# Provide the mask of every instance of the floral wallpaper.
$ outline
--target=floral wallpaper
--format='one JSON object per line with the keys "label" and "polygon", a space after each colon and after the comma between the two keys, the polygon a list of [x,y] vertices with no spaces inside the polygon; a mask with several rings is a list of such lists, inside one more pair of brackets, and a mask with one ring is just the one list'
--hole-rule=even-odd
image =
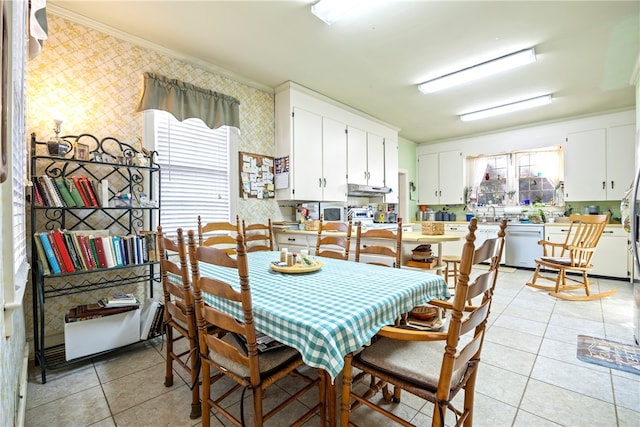
{"label": "floral wallpaper", "polygon": [[[157,52],[49,14],[49,37],[40,56],[28,63],[27,88],[27,134],[35,132],[38,140],[45,140],[53,136],[54,119],[62,119],[61,135],[89,133],[101,138],[110,136],[134,145],[142,144],[142,113],[135,112],[142,92],[143,73],[148,71],[179,80],[235,97],[240,101],[240,151],[274,156],[274,95],[254,88]],[[47,299],[46,307],[47,317],[46,336],[62,332],[64,312],[75,305],[94,301],[105,295],[103,291]],[[283,219],[276,200],[238,199],[238,214],[248,222],[261,221],[269,217],[275,220]],[[31,315],[29,311],[26,315],[28,332],[32,330]],[[153,292],[156,298],[162,294],[158,286]],[[136,290],[121,289],[125,292],[132,292]]]}

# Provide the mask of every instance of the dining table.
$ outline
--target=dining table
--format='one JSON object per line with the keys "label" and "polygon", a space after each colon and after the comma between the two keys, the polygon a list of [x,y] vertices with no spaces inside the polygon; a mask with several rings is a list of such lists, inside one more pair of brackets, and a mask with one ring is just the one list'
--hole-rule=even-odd
{"label": "dining table", "polygon": [[[448,299],[450,294],[447,284],[442,276],[422,271],[392,268],[350,261],[319,257],[314,259],[322,267],[302,273],[278,272],[271,265],[279,261],[280,252],[258,251],[247,254],[255,326],[257,330],[299,351],[306,365],[324,370],[329,377],[327,383],[327,403],[330,425],[336,425],[336,399],[335,380],[343,369],[345,356],[365,346],[383,326],[391,324],[404,313],[433,299]],[[201,274],[218,278],[239,289],[240,285],[237,270],[209,264],[201,263],[200,268]],[[205,303],[240,319],[244,318],[242,308],[239,303],[223,301],[210,294],[203,293],[203,299]]]}

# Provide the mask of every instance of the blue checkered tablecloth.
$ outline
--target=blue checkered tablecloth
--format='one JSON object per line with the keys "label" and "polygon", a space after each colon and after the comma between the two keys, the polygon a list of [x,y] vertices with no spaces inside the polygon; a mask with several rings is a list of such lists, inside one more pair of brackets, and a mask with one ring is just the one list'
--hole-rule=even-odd
{"label": "blue checkered tablecloth", "polygon": [[[271,271],[270,262],[279,260],[279,252],[254,252],[248,254],[249,276],[256,329],[298,350],[307,365],[324,369],[334,380],[343,368],[345,355],[362,347],[384,326],[390,324],[401,314],[420,304],[435,298],[445,299],[451,297],[443,277],[423,271],[391,268],[326,258],[318,258],[324,264],[319,271],[301,274],[288,274]],[[216,277],[239,287],[239,279],[236,270],[216,266],[201,264],[201,274]],[[206,303],[241,319],[243,315],[240,305],[222,301],[209,294],[204,294],[203,298]]]}

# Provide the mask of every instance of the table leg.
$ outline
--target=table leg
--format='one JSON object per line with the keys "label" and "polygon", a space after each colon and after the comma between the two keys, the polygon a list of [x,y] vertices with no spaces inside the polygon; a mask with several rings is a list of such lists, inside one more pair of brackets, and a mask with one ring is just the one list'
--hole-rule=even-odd
{"label": "table leg", "polygon": [[337,394],[336,390],[337,382],[336,378],[333,382],[328,372],[326,375],[326,397],[328,416],[328,425],[331,427],[335,427],[337,420]]}
{"label": "table leg", "polygon": [[442,261],[442,242],[437,242],[438,252],[437,260],[436,273],[437,274],[442,276],[443,274]]}

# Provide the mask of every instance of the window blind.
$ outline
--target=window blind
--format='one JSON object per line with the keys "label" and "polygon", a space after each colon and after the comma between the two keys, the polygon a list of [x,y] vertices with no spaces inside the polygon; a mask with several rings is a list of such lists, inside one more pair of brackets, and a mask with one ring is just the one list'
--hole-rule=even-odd
{"label": "window blind", "polygon": [[174,236],[177,228],[197,230],[197,216],[201,215],[204,222],[221,221],[228,221],[230,217],[230,191],[229,128],[224,126],[214,130],[210,129],[199,119],[188,119],[181,122],[177,120],[170,114],[163,111],[153,110],[154,132],[158,154],[158,162],[161,168],[161,201],[160,224],[167,235]]}

